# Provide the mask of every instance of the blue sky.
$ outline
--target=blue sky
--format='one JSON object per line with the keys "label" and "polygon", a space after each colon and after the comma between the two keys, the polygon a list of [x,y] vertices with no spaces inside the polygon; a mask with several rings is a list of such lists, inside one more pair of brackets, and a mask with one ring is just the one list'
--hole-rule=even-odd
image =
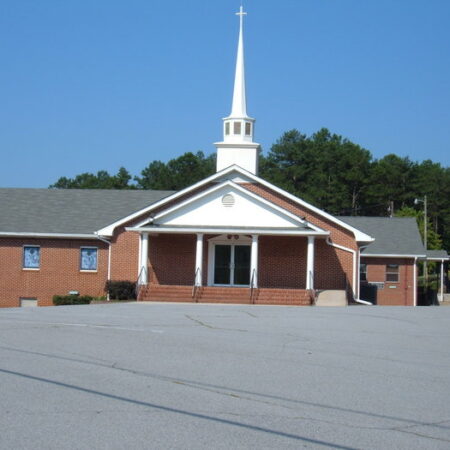
{"label": "blue sky", "polygon": [[[61,177],[105,169],[114,174],[123,165],[135,176],[153,160],[168,160],[189,151],[203,150],[207,154],[216,151],[212,143],[221,140],[221,119],[230,113],[238,28],[238,0],[126,0],[0,0],[0,182],[2,187],[46,187]],[[450,156],[450,2],[446,0],[248,0],[243,2],[246,10],[245,36],[248,113],[257,119],[256,138],[266,152],[284,131],[295,128],[309,135],[324,126],[370,150],[377,159],[393,152],[416,161],[431,159],[448,167]]]}

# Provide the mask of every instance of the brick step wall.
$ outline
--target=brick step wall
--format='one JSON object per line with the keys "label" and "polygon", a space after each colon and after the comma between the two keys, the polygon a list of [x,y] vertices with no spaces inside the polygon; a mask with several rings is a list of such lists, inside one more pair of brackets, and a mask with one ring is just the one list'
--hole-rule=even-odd
{"label": "brick step wall", "polygon": [[257,304],[291,305],[301,305],[308,306],[312,304],[312,298],[309,291],[300,289],[270,289],[260,288],[254,294],[254,303]]}
{"label": "brick step wall", "polygon": [[192,286],[158,285],[150,285],[142,287],[139,293],[139,301],[183,302],[216,303],[248,304],[252,303],[256,304],[277,305],[311,305],[312,301],[310,292],[306,290],[294,289],[270,289],[262,288],[254,290],[252,300],[250,297],[250,292],[249,288],[226,287],[213,287],[205,286],[197,289],[195,299],[192,298]]}

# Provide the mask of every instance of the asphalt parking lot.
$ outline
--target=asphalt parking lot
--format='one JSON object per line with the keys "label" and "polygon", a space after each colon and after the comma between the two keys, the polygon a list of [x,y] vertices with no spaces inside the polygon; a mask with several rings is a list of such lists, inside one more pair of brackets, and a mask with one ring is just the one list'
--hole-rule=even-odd
{"label": "asphalt parking lot", "polygon": [[365,307],[323,308],[224,305],[131,304],[11,309],[0,310],[0,449],[125,449],[144,448],[167,449],[296,449],[300,448],[375,449],[450,449],[450,308],[435,307],[413,308]]}

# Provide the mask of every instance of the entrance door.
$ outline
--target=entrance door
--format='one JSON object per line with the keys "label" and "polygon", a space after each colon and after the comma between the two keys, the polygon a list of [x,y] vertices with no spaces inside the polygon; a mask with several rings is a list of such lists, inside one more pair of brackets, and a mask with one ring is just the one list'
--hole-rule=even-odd
{"label": "entrance door", "polygon": [[215,244],[214,277],[214,284],[219,285],[250,285],[250,270],[251,248],[249,245],[219,245]]}

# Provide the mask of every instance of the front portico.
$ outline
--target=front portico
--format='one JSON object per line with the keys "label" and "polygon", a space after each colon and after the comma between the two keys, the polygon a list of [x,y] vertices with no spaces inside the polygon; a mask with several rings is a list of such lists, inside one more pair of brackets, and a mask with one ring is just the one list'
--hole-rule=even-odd
{"label": "front portico", "polygon": [[290,290],[292,295],[307,297],[311,302],[307,292],[314,289],[315,271],[315,244],[320,241],[324,242],[327,233],[310,230],[295,231],[279,230],[253,230],[230,228],[225,230],[208,228],[192,229],[180,228],[176,229],[159,226],[136,229],[140,234],[139,283],[141,287],[140,300],[159,300],[162,286],[166,298],[169,291],[182,293],[176,298],[180,301],[203,301],[197,297],[213,292],[219,292],[224,303],[238,295],[240,302],[250,302],[253,291],[262,293],[272,290],[282,291],[286,295]]}

